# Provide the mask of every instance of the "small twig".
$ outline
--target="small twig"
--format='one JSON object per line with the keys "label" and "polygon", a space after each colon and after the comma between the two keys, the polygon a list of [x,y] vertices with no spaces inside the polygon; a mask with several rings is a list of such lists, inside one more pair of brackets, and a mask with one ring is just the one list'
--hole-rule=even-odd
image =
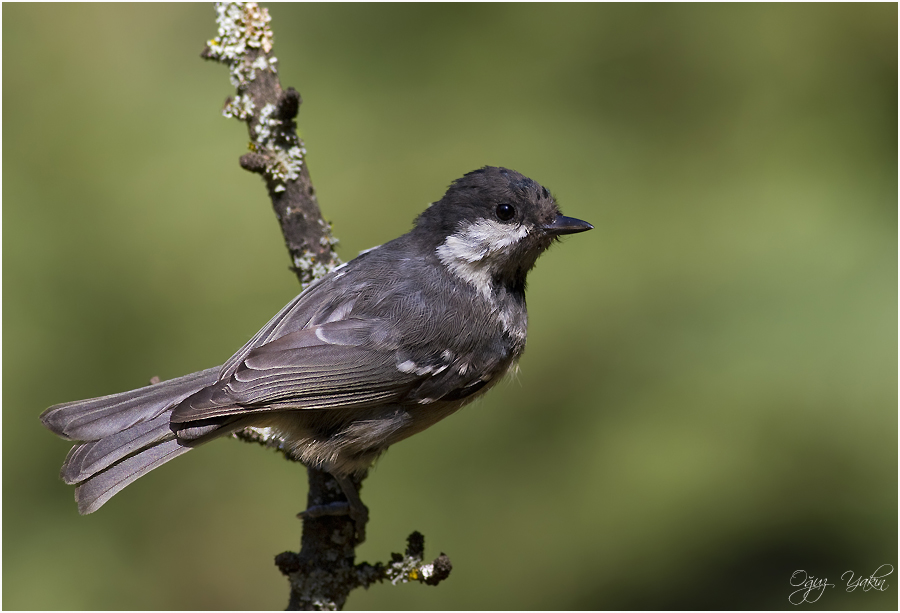
{"label": "small twig", "polygon": [[[288,610],[298,610],[304,608],[302,604],[309,601],[308,593],[321,590],[318,586],[312,589],[310,584],[324,581],[335,585],[367,588],[374,583],[388,581],[394,585],[415,581],[429,585],[437,585],[449,576],[453,566],[448,557],[442,552],[433,562],[423,563],[424,551],[424,536],[418,532],[414,532],[407,538],[407,548],[404,554],[391,553],[391,562],[385,565],[379,562],[374,565],[364,562],[356,565],[348,564],[342,565],[338,573],[323,577],[317,576],[315,570],[304,557],[302,553],[285,552],[276,556],[276,564],[281,572],[290,579],[292,586],[292,599]],[[335,599],[317,601],[317,609],[341,609],[347,595],[335,594]]]}

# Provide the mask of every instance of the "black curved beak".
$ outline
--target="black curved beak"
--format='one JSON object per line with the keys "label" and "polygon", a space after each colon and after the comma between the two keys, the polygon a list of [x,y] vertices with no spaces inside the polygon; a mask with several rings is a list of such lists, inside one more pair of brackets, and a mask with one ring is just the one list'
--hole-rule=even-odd
{"label": "black curved beak", "polygon": [[543,228],[546,233],[555,236],[577,233],[593,229],[593,225],[587,222],[574,218],[558,215],[552,224],[547,225]]}

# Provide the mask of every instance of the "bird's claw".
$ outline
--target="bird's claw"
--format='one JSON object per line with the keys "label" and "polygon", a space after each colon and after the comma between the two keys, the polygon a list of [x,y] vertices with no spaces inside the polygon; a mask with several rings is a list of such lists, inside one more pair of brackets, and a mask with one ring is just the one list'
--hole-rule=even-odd
{"label": "bird's claw", "polygon": [[297,514],[298,518],[305,520],[315,519],[327,516],[350,516],[356,526],[356,541],[358,545],[364,542],[366,535],[365,530],[369,515],[368,508],[363,504],[353,483],[348,478],[336,478],[348,500],[312,506]]}
{"label": "bird's claw", "polygon": [[305,520],[318,518],[326,516],[337,516],[352,515],[351,510],[350,503],[346,501],[331,502],[333,503],[312,506],[297,514],[297,517]]}

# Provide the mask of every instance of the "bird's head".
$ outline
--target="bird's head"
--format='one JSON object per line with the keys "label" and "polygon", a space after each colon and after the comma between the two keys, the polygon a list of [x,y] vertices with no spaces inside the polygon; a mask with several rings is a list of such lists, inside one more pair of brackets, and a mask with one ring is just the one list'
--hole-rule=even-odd
{"label": "bird's head", "polygon": [[525,277],[543,251],[561,235],[591,230],[593,226],[587,222],[562,216],[554,198],[546,188],[515,171],[503,168],[487,166],[472,172],[453,182],[441,200],[432,205],[416,219],[415,234],[434,248],[440,260],[456,275],[488,296],[496,285],[524,290]]}

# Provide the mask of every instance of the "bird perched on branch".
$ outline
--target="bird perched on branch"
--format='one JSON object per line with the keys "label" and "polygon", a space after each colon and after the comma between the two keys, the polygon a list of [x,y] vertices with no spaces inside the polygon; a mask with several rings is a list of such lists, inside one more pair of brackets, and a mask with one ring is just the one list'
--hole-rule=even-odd
{"label": "bird perched on branch", "polygon": [[268,428],[283,442],[284,451],[299,461],[334,474],[347,496],[350,515],[365,513],[350,477],[364,473],[389,446],[427,428],[490,389],[517,361],[525,348],[527,321],[525,298],[526,276],[539,256],[560,236],[592,229],[587,222],[562,216],[549,190],[513,170],[486,166],[454,181],[443,197],[419,215],[411,232],[362,254],[306,288],[222,366],[110,396],[55,405],[40,416],[45,427],[75,443],[62,466],[61,479],[76,486],[75,495],[81,514],[93,513],[120,490],[149,471],[207,441],[251,427]]}

